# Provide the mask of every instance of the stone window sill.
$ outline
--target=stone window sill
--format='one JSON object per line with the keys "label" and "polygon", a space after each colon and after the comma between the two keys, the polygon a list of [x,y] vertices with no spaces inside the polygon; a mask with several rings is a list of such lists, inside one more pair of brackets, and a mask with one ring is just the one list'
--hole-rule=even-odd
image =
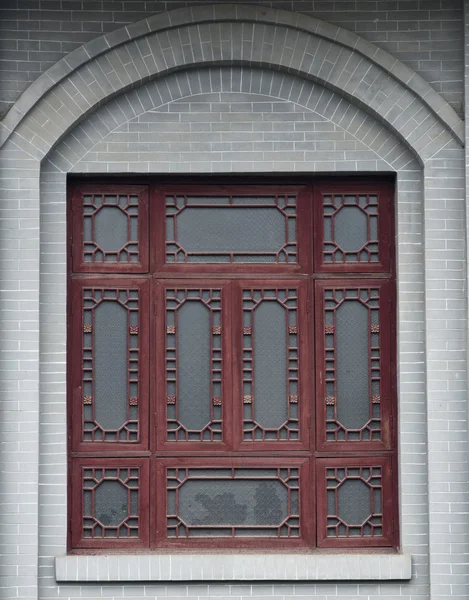
{"label": "stone window sill", "polygon": [[81,555],[59,556],[55,558],[55,572],[57,582],[131,582],[164,581],[232,581],[236,580],[261,581],[273,581],[382,580],[409,580],[411,576],[411,556],[407,554],[328,554],[204,554],[190,555],[186,554],[120,555]]}

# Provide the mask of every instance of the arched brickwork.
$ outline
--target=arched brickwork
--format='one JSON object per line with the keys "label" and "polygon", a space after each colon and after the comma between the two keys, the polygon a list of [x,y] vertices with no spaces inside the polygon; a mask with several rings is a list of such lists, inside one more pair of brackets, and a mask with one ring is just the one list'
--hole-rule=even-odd
{"label": "arched brickwork", "polygon": [[[128,150],[119,154],[108,154],[108,171],[165,172],[181,160],[179,152],[159,151],[165,144],[165,124],[170,116],[166,111],[176,115],[181,102],[190,104],[191,112],[196,114],[200,105],[205,102],[204,111],[211,110],[213,119],[223,117],[207,103],[223,101],[223,94],[229,94],[234,105],[229,109],[236,112],[236,102],[267,102],[266,118],[272,118],[270,104],[276,100],[278,111],[297,111],[295,116],[306,115],[301,128],[305,133],[290,131],[290,153],[272,153],[273,147],[260,145],[251,151],[247,145],[237,160],[243,162],[245,171],[265,170],[270,163],[274,171],[278,169],[276,161],[295,162],[295,170],[310,171],[358,170],[381,171],[393,171],[419,169],[418,161],[410,150],[387,127],[347,100],[318,84],[303,80],[296,76],[266,69],[243,67],[209,67],[175,72],[124,93],[102,106],[68,134],[48,156],[48,160],[61,170],[82,172],[92,169],[92,164],[103,163],[106,146],[120,140]],[[141,147],[137,153],[128,142],[128,131],[139,130],[138,123],[143,120],[158,122],[159,116],[163,124],[161,131],[154,129],[153,143],[145,153]],[[217,147],[205,145],[205,152],[197,151],[192,156],[191,170],[216,169],[217,164],[226,169],[226,160]],[[177,132],[187,140],[184,154],[186,162],[191,162],[190,149],[200,135],[195,132],[192,138],[175,119],[171,127],[172,133]],[[214,139],[223,138],[225,151],[230,148],[229,119],[225,119],[226,131]],[[277,118],[288,127],[288,117],[285,113]],[[313,122],[323,120],[323,127],[318,131]],[[263,131],[257,134],[259,141],[263,140]],[[236,156],[233,152],[232,160],[227,162],[236,162]],[[280,131],[277,144],[283,139]],[[204,141],[210,133],[205,130]],[[321,141],[330,138],[328,142],[321,145]],[[237,132],[238,140],[243,135]]]}
{"label": "arched brickwork", "polygon": [[[403,524],[418,511],[420,521],[404,530],[404,546],[419,544],[413,558],[414,581],[385,588],[385,593],[409,599],[428,590],[428,572],[438,574],[445,565],[448,552],[462,565],[467,558],[467,542],[455,536],[449,549],[439,543],[440,531],[467,531],[467,456],[462,454],[467,443],[466,348],[466,263],[461,249],[467,240],[464,228],[464,155],[461,147],[462,123],[451,108],[417,75],[384,52],[348,32],[301,15],[257,7],[221,4],[195,7],[158,15],[90,42],[55,65],[21,97],[2,124],[3,141],[1,169],[7,194],[2,220],[5,246],[4,289],[10,294],[1,299],[11,343],[2,358],[1,368],[8,373],[8,422],[21,433],[20,423],[27,420],[28,428],[20,439],[21,452],[5,451],[6,469],[31,473],[31,486],[24,492],[12,479],[5,488],[18,525],[23,517],[33,524],[28,541],[18,538],[17,550],[27,575],[28,596],[36,596],[38,564],[44,584],[43,599],[56,594],[51,556],[64,553],[65,515],[48,520],[50,509],[58,503],[50,484],[45,445],[52,444],[55,458],[62,449],[58,467],[63,476],[65,459],[64,431],[58,431],[57,414],[64,423],[65,370],[62,355],[65,348],[65,185],[69,166],[49,172],[40,191],[40,163],[47,167],[53,151],[74,138],[67,134],[105,114],[109,102],[122,100],[138,86],[148,81],[161,96],[161,106],[194,89],[179,91],[179,96],[165,85],[174,72],[190,74],[200,67],[221,66],[261,67],[280,75],[291,74],[296,80],[331,92],[329,121],[339,117],[338,107],[350,106],[369,128],[369,147],[386,135],[420,159],[424,169],[408,171],[389,159],[390,169],[398,171],[398,240],[404,257],[399,266],[399,310],[403,316],[398,338],[404,355],[418,357],[403,375],[401,455],[410,457],[401,467]],[[301,90],[292,85],[284,95],[287,100],[306,107],[315,97],[301,98]],[[467,584],[463,573],[453,575],[452,584],[461,587],[454,597],[466,598]],[[446,496],[453,486],[458,488],[461,502],[455,507]],[[39,514],[38,482],[42,485],[43,513]],[[432,581],[435,598],[447,598]],[[60,494],[67,494],[64,476],[58,484]],[[37,534],[38,516],[44,533],[40,543]],[[372,587],[354,597],[374,595]],[[415,508],[416,489],[423,501]],[[112,114],[110,131],[119,125]],[[451,444],[456,430],[459,446]],[[18,313],[11,312],[11,302],[16,303]],[[375,149],[383,156],[385,145]],[[60,543],[48,541],[54,534]],[[447,452],[441,452],[442,443],[447,444]]]}
{"label": "arched brickwork", "polygon": [[307,16],[255,6],[226,4],[186,8],[156,15],[92,41],[63,59],[37,80],[12,108],[2,124],[3,140],[7,139],[13,132],[28,144],[29,151],[41,158],[78,122],[106,100],[144,81],[194,65],[233,64],[257,65],[293,73],[338,92],[383,122],[411,147],[424,161],[453,136],[462,141],[462,123],[450,106],[416,74],[383,51],[349,32]]}
{"label": "arched brickwork", "polygon": [[[406,264],[411,262],[423,273],[423,252],[414,250],[423,234],[423,213],[421,181],[422,164],[418,157],[386,125],[338,94],[318,83],[282,71],[256,67],[227,65],[184,69],[153,80],[120,94],[98,108],[67,134],[41,164],[41,211],[55,235],[43,230],[41,234],[41,252],[45,259],[41,265],[41,277],[46,282],[52,273],[65,273],[65,260],[58,244],[65,236],[66,177],[68,173],[167,173],[253,173],[282,172],[294,173],[337,172],[396,172],[398,193],[399,261],[402,266],[399,321],[413,333],[418,334],[418,317],[423,311],[422,283],[414,288],[414,274],[406,272]],[[45,340],[55,326],[49,325],[49,313],[65,322],[66,294],[61,280],[43,286],[40,301],[44,323],[41,334]],[[401,521],[404,553],[421,554],[427,530],[420,524],[417,537],[412,519],[407,514],[407,501],[402,503],[405,514]],[[410,468],[424,480],[426,473],[426,462],[420,462],[417,471],[414,464],[423,457],[414,452],[411,435],[406,431],[407,419],[404,412],[401,454],[403,477]],[[66,438],[66,427],[56,422],[54,432],[40,436],[40,474],[45,480],[48,456],[53,456],[54,448]],[[41,490],[39,520],[39,552],[52,577],[52,554],[48,546],[47,497]],[[404,370],[425,361],[422,343],[408,349],[404,339],[399,348]],[[47,423],[65,402],[65,389],[50,402],[41,399],[40,423]],[[66,524],[64,479],[55,483],[56,515]],[[413,570],[419,586],[426,585],[426,555]],[[395,584],[395,593],[409,599],[415,587],[415,582]],[[417,490],[413,487],[413,500],[425,514],[426,486]],[[420,400],[414,407],[413,418],[423,425],[425,421],[425,404]],[[405,407],[414,397],[403,385],[400,391],[400,400]],[[66,529],[62,525],[61,536],[56,554],[64,553]],[[53,357],[45,350],[40,357],[46,369]],[[406,480],[402,486],[403,494],[411,491]]]}

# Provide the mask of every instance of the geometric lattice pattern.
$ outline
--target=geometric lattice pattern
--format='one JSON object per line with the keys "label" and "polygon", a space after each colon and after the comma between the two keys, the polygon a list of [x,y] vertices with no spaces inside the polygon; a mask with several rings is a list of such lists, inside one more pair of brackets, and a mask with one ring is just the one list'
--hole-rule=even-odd
{"label": "geometric lattice pattern", "polygon": [[249,467],[243,468],[217,466],[216,468],[211,467],[167,468],[167,538],[257,537],[298,538],[300,534],[300,510],[299,501],[300,477],[298,468]]}
{"label": "geometric lattice pattern", "polygon": [[296,196],[284,195],[263,196],[213,195],[196,196],[192,195],[177,194],[166,196],[166,263],[267,263],[288,264],[297,262],[296,215]]}
{"label": "geometric lattice pattern", "polygon": [[[246,441],[299,441],[299,353],[298,288],[269,288],[259,289],[242,289],[243,335],[243,438]],[[256,330],[256,325],[261,322],[256,318],[262,309],[281,307],[280,314],[271,310],[272,318],[261,320],[265,331]],[[273,413],[278,415],[276,427],[264,425],[262,416],[271,419]],[[261,408],[259,397],[256,404],[256,388],[266,398]],[[264,344],[260,351],[262,355],[256,354],[261,334]],[[277,348],[271,344],[283,344],[284,348]],[[275,373],[270,372],[274,366]]]}
{"label": "geometric lattice pattern", "polygon": [[[139,442],[138,409],[139,381],[139,289],[106,288],[95,286],[87,286],[83,291],[82,299],[83,305],[83,332],[82,377],[83,403],[83,426],[82,441],[87,442]],[[96,368],[98,361],[105,359],[105,347],[110,348],[105,338],[112,332],[110,327],[107,332],[99,332],[104,339],[97,340],[96,335],[97,308],[105,304],[110,304],[125,310],[125,324],[120,336],[121,351],[126,365],[126,375],[123,379],[124,389],[116,390],[126,397],[125,418],[118,426],[107,428],[100,423],[96,415],[98,407],[102,415],[110,419],[113,415],[108,412],[113,410],[112,405],[113,398],[109,396],[107,390],[100,389],[100,398],[96,393]],[[100,356],[96,356],[95,346],[99,340],[103,349]],[[106,366],[100,365],[99,377],[106,376]],[[114,341],[112,350],[116,350]]]}
{"label": "geometric lattice pattern", "polygon": [[324,241],[323,254],[324,263],[377,263],[379,259],[378,218],[378,196],[374,194],[323,194]]}
{"label": "geometric lattice pattern", "polygon": [[139,485],[140,469],[136,467],[132,468],[114,467],[110,468],[102,467],[82,467],[83,500],[83,525],[82,534],[83,538],[131,538],[139,536]]}
{"label": "geometric lattice pattern", "polygon": [[[338,287],[324,289],[324,396],[322,400],[326,406],[326,441],[379,441],[381,437],[381,417],[380,390],[381,380],[379,310],[380,297],[378,288],[366,287]],[[357,329],[358,320],[352,312],[348,322],[338,321],[338,311],[346,304],[367,310],[363,330]],[[362,424],[354,427],[347,426],[341,420],[340,413],[356,423],[359,408],[362,415]],[[347,339],[346,353],[341,348],[342,365],[338,360],[338,345],[341,335]],[[363,397],[357,397],[350,393],[350,389],[362,390]],[[356,381],[358,365],[364,365],[360,371],[360,381]],[[353,343],[360,336],[364,341],[364,346]],[[339,376],[341,385],[339,390]]]}
{"label": "geometric lattice pattern", "polygon": [[383,536],[382,490],[382,468],[378,466],[361,467],[326,468],[327,504],[327,537],[370,537]]}
{"label": "geometric lattice pattern", "polygon": [[[166,289],[166,347],[165,354],[166,372],[167,440],[177,442],[197,441],[204,442],[222,441],[223,398],[222,393],[223,371],[222,332],[222,289],[178,289]],[[208,312],[206,321],[193,319],[183,326],[180,312],[190,305]],[[201,364],[202,344],[206,344],[206,362]],[[193,356],[186,357],[187,346],[192,348]],[[200,422],[201,413],[206,415],[205,423]]]}
{"label": "geometric lattice pattern", "polygon": [[392,190],[386,183],[335,182],[318,179],[315,185],[215,185],[168,184],[149,180],[144,185],[73,185],[71,200],[71,257],[70,374],[71,548],[95,550],[268,549],[309,551],[315,547],[338,548],[389,547],[398,544],[395,522],[395,411],[394,282]]}
{"label": "geometric lattice pattern", "polygon": [[138,263],[139,259],[138,229],[139,213],[139,197],[135,194],[88,194],[83,196],[83,262],[92,263]]}

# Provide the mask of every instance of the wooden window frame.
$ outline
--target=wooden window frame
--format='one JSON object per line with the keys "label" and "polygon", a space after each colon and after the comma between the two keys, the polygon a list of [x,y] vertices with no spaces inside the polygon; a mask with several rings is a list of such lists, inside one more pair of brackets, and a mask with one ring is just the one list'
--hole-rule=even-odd
{"label": "wooden window frame", "polygon": [[[260,180],[242,183],[235,177],[202,185],[199,179],[189,180],[182,178],[180,186],[172,179],[149,177],[115,178],[109,184],[103,178],[70,184],[68,192],[68,343],[69,513],[68,551],[72,553],[101,552],[118,552],[127,548],[151,551],[165,550],[188,551],[202,548],[309,550],[317,547],[356,550],[365,548],[391,550],[399,547],[397,472],[396,311],[395,282],[393,181],[383,177],[298,179],[296,183],[269,179],[265,186]],[[167,539],[165,533],[166,506],[164,472],[166,466],[188,465],[206,467],[226,464],[248,466],[284,464],[301,465],[300,500],[302,536],[294,539],[254,538]],[[165,264],[165,195],[177,194],[298,194],[297,228],[298,264],[237,263],[225,264]],[[380,306],[381,363],[383,376],[381,397],[383,436],[379,442],[325,442],[325,405],[319,399],[324,396],[324,327],[321,295],[329,286],[355,286],[365,285],[380,288],[391,312]],[[140,294],[139,330],[141,349],[139,359],[139,416],[141,425],[139,442],[85,442],[82,438],[83,402],[81,386],[83,323],[81,294],[85,286],[139,288]],[[165,289],[223,289],[222,351],[224,359],[222,442],[188,441],[167,441],[166,436]],[[242,369],[243,327],[241,289],[272,289],[284,286],[298,288],[299,423],[300,440],[243,441]],[[321,474],[326,464],[356,466],[370,464],[386,465],[384,509],[387,530],[378,538],[328,538],[326,534],[326,506],[324,481]],[[142,469],[139,539],[83,539],[81,533],[82,497],[80,475],[83,466],[138,464]],[[326,192],[341,194],[351,193],[380,194],[380,262],[355,265],[322,263],[323,236],[320,195]],[[118,194],[121,190],[128,194],[138,192],[143,203],[139,211],[140,263],[83,263],[83,234],[82,213],[78,206],[84,193]]]}
{"label": "wooden window frame", "polygon": [[[358,548],[372,548],[395,545],[395,533],[393,529],[393,522],[397,519],[395,497],[393,493],[393,476],[394,468],[392,456],[375,455],[368,457],[347,457],[319,458],[316,462],[316,477],[318,512],[317,531],[319,548],[348,548],[352,545]],[[383,520],[381,536],[362,538],[354,537],[338,538],[328,537],[326,532],[327,524],[327,490],[325,478],[327,468],[354,469],[380,467],[382,471],[382,512]]]}
{"label": "wooden window frame", "polygon": [[234,334],[233,345],[233,398],[244,399],[243,384],[243,353],[242,294],[243,290],[248,290],[296,289],[298,293],[297,309],[298,317],[298,361],[299,365],[298,378],[298,390],[297,397],[294,401],[298,408],[299,416],[299,440],[243,441],[243,404],[239,401],[234,406],[234,416],[233,420],[235,448],[240,451],[297,451],[309,449],[309,441],[310,405],[306,399],[311,384],[310,379],[310,371],[307,366],[313,357],[309,351],[309,321],[307,313],[307,290],[308,282],[304,280],[280,279],[242,280],[234,282],[233,307],[233,330]]}
{"label": "wooden window frame", "polygon": [[[171,441],[167,439],[167,414],[168,400],[166,388],[166,341],[167,333],[165,291],[171,289],[221,289],[222,305],[221,313],[222,325],[222,357],[230,356],[231,340],[231,281],[224,279],[161,279],[153,282],[155,304],[162,310],[154,310],[153,340],[154,344],[155,368],[155,376],[151,380],[154,397],[161,399],[156,404],[156,419],[151,428],[153,447],[162,452],[167,451],[207,452],[209,449],[205,441]],[[232,423],[224,417],[232,413],[232,390],[230,384],[232,377],[231,360],[223,360],[222,405],[222,441],[216,441],[210,442],[210,452],[225,452],[233,449],[232,428]]]}
{"label": "wooden window frame", "polygon": [[380,259],[374,263],[341,263],[325,262],[323,258],[324,236],[324,228],[316,227],[314,233],[315,238],[314,245],[314,273],[335,273],[343,275],[357,273],[378,273],[385,274],[394,272],[394,246],[392,242],[392,236],[394,228],[393,197],[393,189],[378,179],[366,181],[362,179],[358,182],[348,181],[342,181],[332,178],[315,180],[313,193],[314,219],[316,223],[322,221],[323,213],[323,195],[375,195],[379,198],[378,211],[378,238],[380,246]]}
{"label": "wooden window frame", "polygon": [[314,506],[310,501],[309,490],[314,489],[314,484],[308,459],[295,457],[262,457],[252,458],[244,457],[200,457],[168,458],[154,461],[154,479],[157,483],[156,488],[156,505],[167,507],[166,494],[167,490],[165,476],[166,468],[182,467],[213,468],[244,468],[248,469],[261,468],[294,468],[299,469],[300,485],[299,496],[301,537],[291,538],[272,537],[256,538],[253,545],[253,538],[233,537],[216,537],[180,539],[166,537],[166,511],[153,511],[154,526],[152,528],[152,548],[172,549],[176,550],[191,549],[215,549],[250,548],[287,550],[301,549],[305,550],[313,545],[315,526]]}
{"label": "wooden window frame", "polygon": [[[79,186],[73,186],[70,191],[72,216],[71,215],[73,241],[72,256],[73,272],[78,273],[147,273],[149,268],[149,226],[148,185],[128,185],[104,184],[100,185],[84,184]],[[80,207],[83,196],[92,194],[101,195],[138,195],[138,261],[134,262],[121,263],[122,267],[116,270],[116,266],[120,263],[110,262],[86,262],[84,258],[84,219],[82,219],[83,211]]]}
{"label": "wooden window frame", "polygon": [[[393,281],[387,280],[362,278],[358,279],[340,278],[334,277],[334,279],[321,280],[315,281],[316,335],[316,402],[316,444],[319,451],[346,452],[352,450],[360,451],[365,443],[367,449],[371,451],[391,450],[393,442],[393,408],[395,393],[392,369],[385,366],[393,364],[393,340],[395,336],[395,326],[389,315],[395,314],[395,302]],[[377,441],[326,441],[326,409],[327,403],[325,386],[326,370],[324,357],[325,353],[324,294],[325,290],[342,288],[350,289],[361,288],[378,288],[380,295],[379,319],[380,353],[379,361],[381,366],[380,373],[381,392],[378,400],[381,410],[381,439]]]}
{"label": "wooden window frame", "polygon": [[[149,542],[149,516],[150,466],[149,461],[143,458],[101,458],[77,458],[72,461],[69,467],[69,474],[72,481],[71,485],[73,490],[82,489],[82,473],[85,468],[107,468],[111,469],[122,468],[139,468],[139,516],[138,537],[120,538],[117,546],[122,550],[134,550],[148,548]],[[84,537],[82,533],[82,524],[81,519],[71,519],[69,532],[70,542],[73,548],[85,550],[116,550],[116,538],[101,538],[95,539]],[[83,493],[70,494],[69,506],[72,515],[83,515]]]}
{"label": "wooden window frame", "polygon": [[242,196],[254,196],[258,194],[264,196],[274,196],[278,194],[281,187],[281,195],[297,197],[297,214],[300,210],[305,218],[297,220],[297,233],[298,255],[296,263],[258,263],[254,264],[244,263],[188,263],[182,264],[165,262],[165,244],[153,244],[151,251],[152,261],[152,269],[157,272],[161,272],[161,277],[165,274],[184,277],[199,276],[203,274],[223,274],[228,273],[232,276],[237,273],[243,274],[248,278],[252,273],[281,274],[291,274],[308,272],[311,267],[311,245],[312,241],[308,234],[311,207],[308,186],[300,185],[284,185],[280,186],[247,184],[240,186],[226,185],[192,185],[182,184],[177,186],[173,184],[154,186],[151,193],[152,213],[152,230],[166,242],[165,227],[165,196],[170,195],[203,195],[209,188],[212,195],[225,196],[237,195]]}
{"label": "wooden window frame", "polygon": [[[126,278],[120,277],[93,278],[88,276],[71,281],[70,289],[71,303],[73,307],[70,322],[70,334],[75,341],[69,351],[69,373],[70,381],[73,392],[73,400],[70,406],[72,427],[71,428],[71,446],[73,451],[80,452],[111,452],[113,447],[118,451],[128,449],[139,451],[148,450],[148,428],[144,425],[145,417],[149,412],[149,335],[146,325],[149,320],[150,306],[149,281],[141,278],[130,277]],[[83,436],[84,410],[82,345],[77,342],[83,339],[84,326],[83,321],[83,291],[89,288],[93,289],[97,288],[105,290],[119,289],[124,290],[130,288],[137,289],[139,293],[139,320],[138,330],[140,343],[138,357],[139,381],[138,403],[139,423],[139,433],[138,440],[125,442],[115,441],[86,441]]]}

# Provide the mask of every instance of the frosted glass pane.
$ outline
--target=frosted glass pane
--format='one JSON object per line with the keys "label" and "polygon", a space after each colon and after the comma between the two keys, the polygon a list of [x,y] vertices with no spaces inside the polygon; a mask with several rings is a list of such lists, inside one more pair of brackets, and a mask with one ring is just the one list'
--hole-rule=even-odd
{"label": "frosted glass pane", "polygon": [[213,208],[189,207],[177,216],[177,234],[178,242],[186,252],[204,253],[211,252],[219,253],[236,252],[276,252],[286,243],[285,224],[285,217],[275,208],[249,208],[230,208],[218,206]]}
{"label": "frosted glass pane", "polygon": [[128,502],[127,489],[117,481],[104,481],[95,490],[95,516],[104,526],[117,526],[128,517]]}
{"label": "frosted glass pane", "polygon": [[287,356],[286,311],[279,303],[271,301],[264,301],[254,310],[254,379],[255,419],[262,427],[277,429],[287,420],[287,370],[286,366]]}
{"label": "frosted glass pane", "polygon": [[127,371],[128,367],[127,362],[127,311],[116,302],[104,301],[95,309],[94,322],[94,401],[96,421],[106,430],[115,430],[122,426],[127,419],[127,384],[128,378]]}
{"label": "frosted glass pane", "polygon": [[363,481],[356,479],[348,479],[342,483],[337,492],[338,496],[338,514],[339,518],[349,525],[360,525],[371,515],[370,496],[370,489]]}
{"label": "frosted glass pane", "polygon": [[368,329],[368,311],[359,301],[346,301],[337,309],[336,320],[336,372],[337,414],[339,422],[349,429],[359,429],[369,420],[369,373],[368,358],[369,352]]}
{"label": "frosted glass pane", "polygon": [[126,244],[128,237],[128,231],[127,216],[117,207],[104,206],[96,214],[94,220],[94,240],[103,251],[116,251]]}
{"label": "frosted glass pane", "polygon": [[178,311],[177,341],[178,345],[178,398],[179,420],[187,429],[200,430],[210,421],[210,381],[211,375],[210,362],[210,310],[199,301],[186,301]]}
{"label": "frosted glass pane", "polygon": [[211,525],[246,526],[278,526],[288,515],[288,489],[278,481],[246,480],[189,480],[179,490],[179,516],[187,525],[207,526]]}
{"label": "frosted glass pane", "polygon": [[367,216],[359,208],[349,207],[344,207],[335,215],[335,242],[340,246],[342,250],[349,251],[358,251],[368,241],[367,226]]}

